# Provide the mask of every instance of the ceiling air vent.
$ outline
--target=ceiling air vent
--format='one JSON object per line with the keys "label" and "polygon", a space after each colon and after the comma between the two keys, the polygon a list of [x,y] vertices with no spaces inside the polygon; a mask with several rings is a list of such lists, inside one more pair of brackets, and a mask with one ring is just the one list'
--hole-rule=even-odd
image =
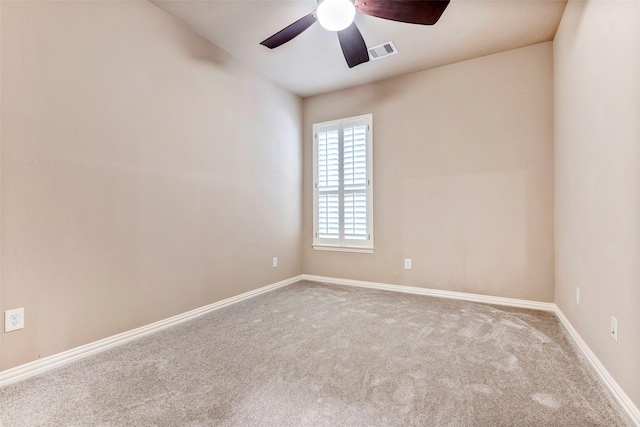
{"label": "ceiling air vent", "polygon": [[394,44],[390,41],[374,47],[368,49],[369,54],[372,60],[376,60],[391,55],[395,54],[398,52]]}

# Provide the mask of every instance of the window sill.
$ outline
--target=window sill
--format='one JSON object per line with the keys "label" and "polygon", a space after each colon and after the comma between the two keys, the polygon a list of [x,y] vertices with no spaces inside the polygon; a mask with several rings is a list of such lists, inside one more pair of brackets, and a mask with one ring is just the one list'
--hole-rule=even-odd
{"label": "window sill", "polygon": [[345,246],[318,245],[312,245],[314,250],[327,251],[343,252],[360,253],[374,253],[374,248],[353,247]]}

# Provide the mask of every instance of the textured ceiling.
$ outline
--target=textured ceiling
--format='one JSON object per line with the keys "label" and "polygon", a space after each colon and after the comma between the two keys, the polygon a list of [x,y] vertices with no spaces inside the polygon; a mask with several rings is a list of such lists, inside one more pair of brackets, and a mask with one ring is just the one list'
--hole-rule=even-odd
{"label": "textured ceiling", "polygon": [[317,23],[293,40],[271,51],[258,43],[316,8],[316,0],[253,0],[152,0],[154,4],[256,71],[285,88],[303,97],[370,82],[552,40],[558,26],[567,1],[485,0],[452,0],[437,24],[430,26],[424,26],[394,22],[358,13],[355,20],[369,48],[392,40],[400,53],[348,69],[338,42],[337,35],[324,29]]}

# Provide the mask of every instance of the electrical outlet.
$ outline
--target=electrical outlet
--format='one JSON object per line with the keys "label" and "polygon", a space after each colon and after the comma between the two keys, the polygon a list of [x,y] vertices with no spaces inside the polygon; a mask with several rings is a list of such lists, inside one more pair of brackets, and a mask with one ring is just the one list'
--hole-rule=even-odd
{"label": "electrical outlet", "polygon": [[273,259],[272,264],[274,268],[278,266],[278,257],[273,257]]}
{"label": "electrical outlet", "polygon": [[618,335],[617,320],[616,318],[612,316],[611,319],[611,338],[616,342],[618,342]]}
{"label": "electrical outlet", "polygon": [[576,301],[576,305],[580,305],[580,289],[577,287],[576,286],[575,295]]}
{"label": "electrical outlet", "polygon": [[404,262],[404,268],[407,269],[411,269],[412,267],[412,260],[410,259],[405,259]]}
{"label": "electrical outlet", "polygon": [[16,309],[10,310],[5,311],[5,332],[9,332],[25,328],[24,327],[24,308],[20,308]]}

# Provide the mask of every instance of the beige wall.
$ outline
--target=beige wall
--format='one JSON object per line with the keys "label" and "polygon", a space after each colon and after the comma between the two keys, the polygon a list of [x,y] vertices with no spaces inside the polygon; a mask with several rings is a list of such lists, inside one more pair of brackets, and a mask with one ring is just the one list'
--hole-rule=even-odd
{"label": "beige wall", "polygon": [[[25,307],[27,328],[2,335],[1,370],[178,314],[300,273],[301,100],[260,77],[147,2],[2,2],[1,40],[1,138],[2,256],[1,309]],[[279,268],[271,268],[272,256],[279,256]]]}
{"label": "beige wall", "polygon": [[[568,5],[554,43],[555,83],[556,269],[555,301],[599,359],[639,408],[640,401],[640,268],[640,1],[570,1]],[[609,336],[610,316],[618,318],[619,342],[615,343]],[[580,288],[581,299],[579,307],[574,300],[576,286]]]}
{"label": "beige wall", "polygon": [[[304,273],[552,302],[554,293],[553,235],[553,206],[552,43],[546,43],[392,79],[304,99],[303,267]],[[374,255],[316,251],[312,250],[312,124],[318,122],[373,112],[374,194]],[[413,259],[413,270],[403,270],[403,258]]]}

